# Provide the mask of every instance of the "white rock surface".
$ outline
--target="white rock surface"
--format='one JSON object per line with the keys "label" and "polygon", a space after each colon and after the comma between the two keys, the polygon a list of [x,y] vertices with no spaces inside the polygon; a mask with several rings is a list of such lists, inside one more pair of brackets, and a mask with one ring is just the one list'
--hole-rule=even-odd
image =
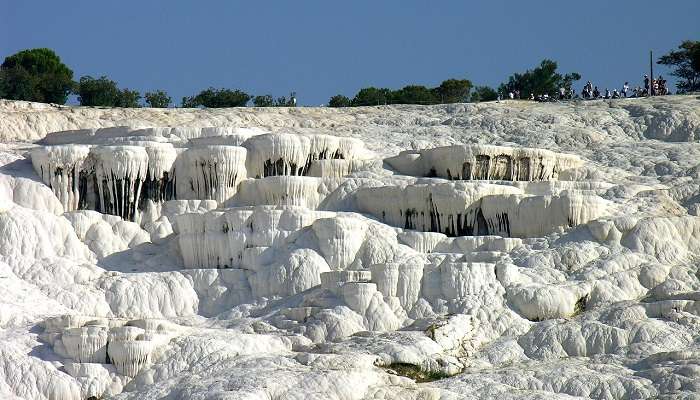
{"label": "white rock surface", "polygon": [[70,400],[94,397],[121,399],[572,399],[692,399],[700,392],[700,144],[700,100],[690,95],[659,98],[556,104],[510,101],[496,103],[348,108],[116,109],[69,107],[0,100],[0,398]]}

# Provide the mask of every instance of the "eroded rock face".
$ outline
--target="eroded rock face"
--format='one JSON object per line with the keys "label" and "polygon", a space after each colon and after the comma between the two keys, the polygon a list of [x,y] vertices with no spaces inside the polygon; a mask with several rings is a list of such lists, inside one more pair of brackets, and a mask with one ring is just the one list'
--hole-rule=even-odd
{"label": "eroded rock face", "polygon": [[[263,128],[211,127],[104,128],[54,133],[24,155],[13,147],[0,148],[0,340],[0,398],[83,399],[93,396],[122,399],[167,398],[334,398],[456,399],[461,398],[692,398],[700,387],[699,296],[700,220],[697,215],[699,146],[643,140],[647,137],[672,140],[693,137],[693,107],[669,97],[669,122],[657,99],[620,101],[601,108],[592,103],[581,110],[549,112],[552,105],[535,105],[515,121],[506,112],[496,121],[479,105],[456,105],[407,109],[401,106],[356,111],[300,109],[298,114],[275,114],[272,123]],[[215,121],[243,118],[235,126],[260,123],[270,111],[223,110]],[[347,137],[329,135],[314,127],[328,122]],[[626,116],[652,107],[649,121]],[[272,125],[307,126],[296,132],[277,131]],[[501,146],[454,143],[482,143],[485,137]],[[490,112],[512,107],[506,101]]]}

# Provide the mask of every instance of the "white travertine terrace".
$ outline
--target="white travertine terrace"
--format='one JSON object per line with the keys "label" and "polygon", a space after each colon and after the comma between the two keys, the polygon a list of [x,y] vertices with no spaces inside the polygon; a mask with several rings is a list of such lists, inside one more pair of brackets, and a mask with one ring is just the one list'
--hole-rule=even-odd
{"label": "white travertine terrace", "polygon": [[[381,161],[362,159],[371,155],[359,140],[325,135],[255,134],[244,130],[219,128],[201,128],[197,131],[181,128],[146,128],[142,129],[112,128],[85,132],[57,134],[49,143],[61,143],[63,138],[83,137],[85,143],[105,143],[109,145],[57,145],[38,147],[31,152],[35,169],[52,189],[68,211],[82,208],[95,209],[131,220],[139,220],[149,201],[158,204],[171,199],[212,200],[224,205],[232,200],[247,177],[301,176],[306,175],[337,178],[359,171],[379,168]],[[238,203],[261,204],[294,205],[301,196],[284,196],[284,190],[296,188],[303,191],[314,184],[302,179],[284,179],[277,181],[244,182],[249,190]],[[315,208],[322,198],[314,200],[312,195],[304,204]],[[260,203],[257,197],[245,199],[252,191],[269,201]],[[175,137],[177,146],[161,140]]]}
{"label": "white travertine terrace", "polygon": [[389,225],[427,232],[437,232],[453,236],[496,235],[507,237],[534,237],[546,235],[561,227],[575,226],[608,214],[610,206],[608,202],[594,194],[578,191],[566,191],[553,195],[531,195],[514,186],[495,184],[460,182],[450,183],[409,185],[403,187],[389,186],[362,188],[357,191],[358,206],[361,211],[371,214]]}
{"label": "white travertine terrace", "polygon": [[[5,141],[0,146],[0,398],[74,400],[97,398],[128,400],[173,398],[262,399],[304,398],[442,400],[471,399],[692,399],[700,386],[700,348],[698,344],[700,232],[700,100],[687,96],[602,102],[543,104],[524,102],[347,108],[155,110],[44,106],[0,100],[0,137],[40,139],[47,131],[90,128],[82,131],[49,134],[40,144]],[[108,127],[129,122],[137,127]]]}
{"label": "white travertine terrace", "polygon": [[303,206],[310,209],[316,209],[327,193],[323,193],[323,183],[325,182],[318,178],[301,176],[271,176],[264,178],[246,180],[240,184],[239,195],[237,199],[237,204],[250,206],[259,205],[282,205]]}
{"label": "white travertine terrace", "polygon": [[583,162],[579,157],[567,154],[559,154],[548,150],[531,148],[512,148],[499,146],[481,145],[456,145],[429,149],[403,152],[397,156],[385,160],[400,172],[407,175],[420,176],[436,176],[448,179],[461,180],[487,180],[532,181],[556,180],[561,171],[582,166]]}
{"label": "white travertine terrace", "polygon": [[[56,352],[74,360],[75,364],[112,364],[118,373],[129,378],[136,376],[140,370],[149,365],[152,353],[158,348],[164,345],[180,329],[175,325],[165,321],[153,320],[131,320],[102,318],[98,317],[66,318],[49,318],[44,325],[45,329],[43,335],[48,342],[52,344]],[[104,385],[99,394],[110,391],[108,385]],[[73,365],[72,369],[80,370]]]}
{"label": "white travertine terrace", "polygon": [[369,158],[371,154],[365,148],[363,142],[352,138],[342,138],[326,135],[264,134],[252,137],[242,145],[248,149],[249,154],[247,165],[250,176],[259,178],[268,176],[287,175],[309,175],[309,170],[313,163],[322,160],[349,160]]}

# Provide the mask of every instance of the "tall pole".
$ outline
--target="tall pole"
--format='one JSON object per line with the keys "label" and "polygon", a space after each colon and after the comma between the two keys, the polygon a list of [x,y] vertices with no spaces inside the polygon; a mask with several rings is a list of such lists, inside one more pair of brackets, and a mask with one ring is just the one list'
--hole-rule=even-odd
{"label": "tall pole", "polygon": [[649,84],[650,82],[649,89],[649,94],[651,95],[655,95],[653,84],[654,77],[653,70],[653,53],[650,49],[650,60],[649,58],[650,64],[650,79]]}

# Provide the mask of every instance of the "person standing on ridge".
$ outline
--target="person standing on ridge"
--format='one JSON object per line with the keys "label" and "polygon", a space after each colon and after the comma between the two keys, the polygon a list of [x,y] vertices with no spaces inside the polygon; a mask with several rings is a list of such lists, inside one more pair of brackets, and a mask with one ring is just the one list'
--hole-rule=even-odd
{"label": "person standing on ridge", "polygon": [[644,89],[646,94],[649,95],[650,91],[650,83],[648,75],[645,74],[644,77]]}

